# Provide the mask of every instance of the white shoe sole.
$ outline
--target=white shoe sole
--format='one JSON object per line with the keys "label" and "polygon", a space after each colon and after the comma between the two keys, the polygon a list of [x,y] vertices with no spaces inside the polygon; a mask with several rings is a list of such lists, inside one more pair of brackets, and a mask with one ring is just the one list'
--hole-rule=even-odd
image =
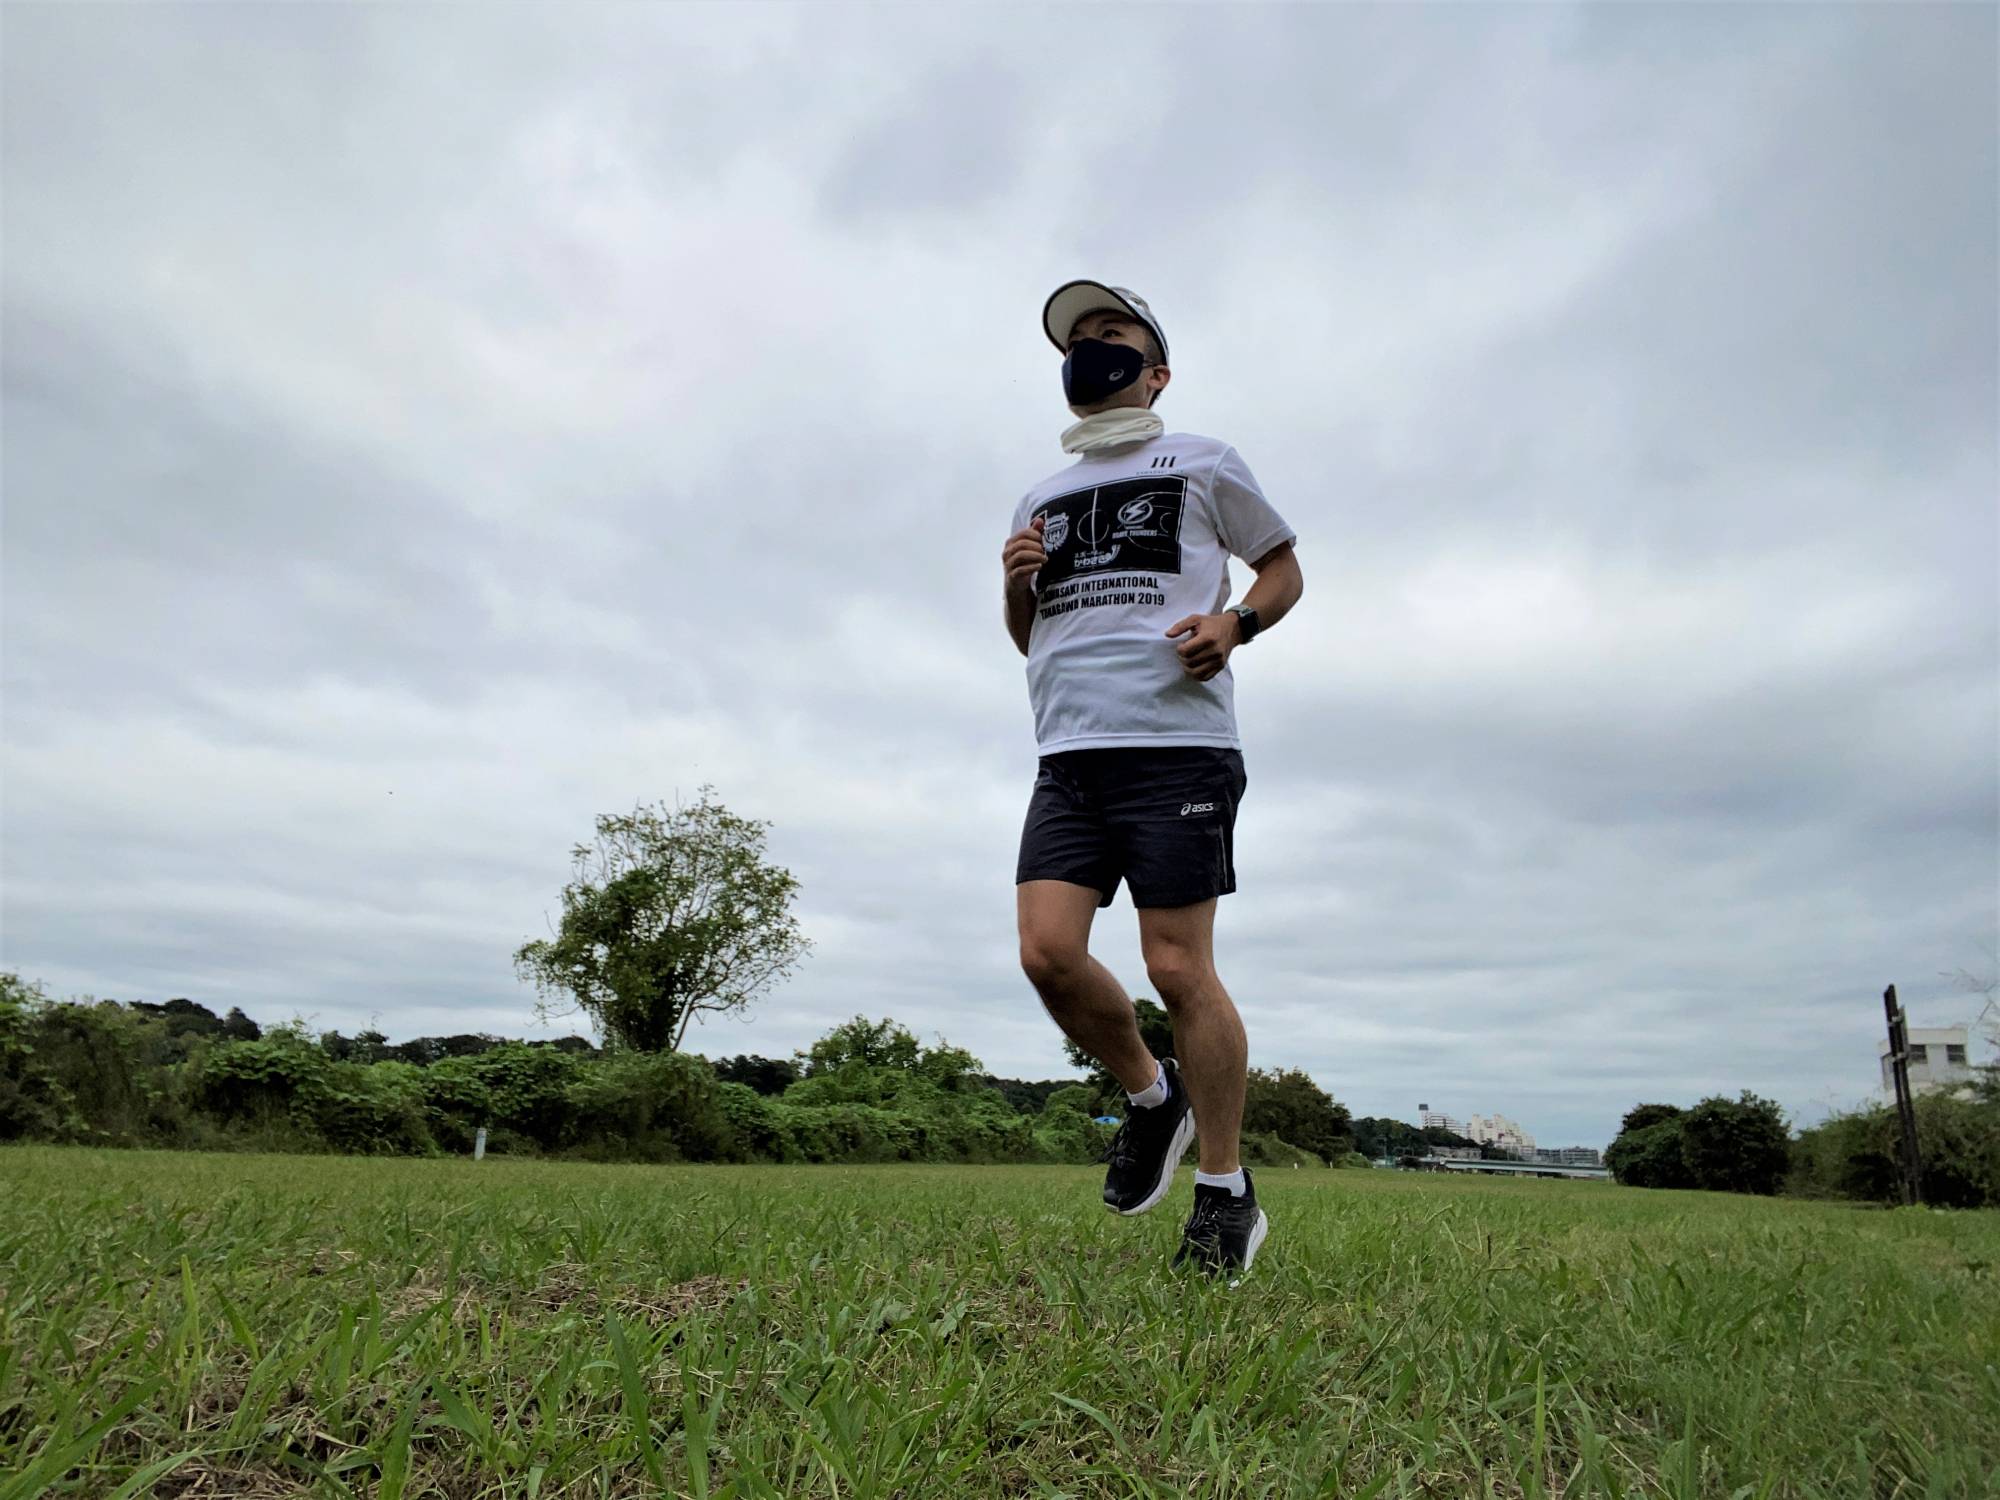
{"label": "white shoe sole", "polygon": [[1191,1107],[1183,1114],[1165,1158],[1160,1178],[1146,1198],[1131,1208],[1114,1210],[1124,1216],[1134,1216],[1146,1212],[1158,1204],[1171,1189],[1175,1172],[1183,1155],[1196,1133],[1196,1123]]}

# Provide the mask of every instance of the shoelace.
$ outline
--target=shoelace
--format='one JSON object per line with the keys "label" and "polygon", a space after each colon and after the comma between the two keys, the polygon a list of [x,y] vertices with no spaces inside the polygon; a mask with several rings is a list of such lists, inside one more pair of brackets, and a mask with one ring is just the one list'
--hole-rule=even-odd
{"label": "shoelace", "polygon": [[1137,1154],[1129,1120],[1120,1125],[1111,1140],[1105,1154],[1101,1159],[1103,1163],[1121,1169],[1128,1168],[1137,1162]]}
{"label": "shoelace", "polygon": [[1218,1244],[1221,1238],[1222,1216],[1226,1208],[1222,1199],[1198,1194],[1184,1235],[1184,1239],[1205,1245]]}

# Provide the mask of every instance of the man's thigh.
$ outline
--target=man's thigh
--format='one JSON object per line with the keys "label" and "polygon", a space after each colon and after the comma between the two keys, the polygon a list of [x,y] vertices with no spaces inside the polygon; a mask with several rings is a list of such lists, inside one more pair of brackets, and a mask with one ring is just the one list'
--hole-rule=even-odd
{"label": "man's thigh", "polygon": [[1024,957],[1081,961],[1087,954],[1089,937],[1102,895],[1096,888],[1059,880],[1037,879],[1017,884],[1017,925]]}
{"label": "man's thigh", "polygon": [[1142,955],[1149,970],[1192,968],[1205,972],[1213,970],[1213,932],[1218,900],[1212,898],[1183,906],[1139,908],[1138,915]]}

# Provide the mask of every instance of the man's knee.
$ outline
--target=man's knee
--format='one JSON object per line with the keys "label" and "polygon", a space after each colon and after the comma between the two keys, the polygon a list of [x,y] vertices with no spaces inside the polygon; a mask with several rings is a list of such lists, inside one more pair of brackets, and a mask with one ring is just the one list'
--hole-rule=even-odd
{"label": "man's knee", "polygon": [[1043,995],[1065,993],[1079,985],[1088,967],[1087,949],[1080,945],[1056,940],[1037,934],[1023,933],[1021,938],[1020,957],[1023,972]]}
{"label": "man's knee", "polygon": [[1148,947],[1145,956],[1149,980],[1168,1010],[1172,1011],[1187,1003],[1195,1001],[1207,990],[1211,967],[1207,960],[1193,949],[1176,944],[1157,944]]}

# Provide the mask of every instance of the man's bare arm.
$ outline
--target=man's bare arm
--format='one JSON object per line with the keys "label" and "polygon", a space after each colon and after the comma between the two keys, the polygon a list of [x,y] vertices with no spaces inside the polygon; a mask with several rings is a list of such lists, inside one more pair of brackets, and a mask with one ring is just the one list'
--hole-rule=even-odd
{"label": "man's bare arm", "polygon": [[[1176,649],[1186,674],[1198,681],[1208,681],[1223,669],[1231,652],[1241,643],[1242,621],[1232,610],[1212,615],[1189,615],[1170,627],[1165,635],[1178,642]],[[1290,541],[1274,548],[1252,564],[1258,576],[1243,602],[1258,613],[1259,633],[1284,617],[1303,594],[1303,578]]]}
{"label": "man's bare arm", "polygon": [[1045,520],[1038,516],[1029,525],[1009,538],[1003,548],[1003,568],[1005,577],[1004,612],[1008,632],[1023,656],[1028,655],[1036,599],[1034,580],[1035,572],[1048,561],[1041,538]]}
{"label": "man's bare arm", "polygon": [[1008,632],[1022,655],[1028,655],[1035,607],[1035,596],[1032,587],[1017,588],[1010,582],[1005,591],[1004,608]]}
{"label": "man's bare arm", "polygon": [[1242,602],[1257,613],[1260,634],[1279,622],[1296,604],[1303,593],[1303,578],[1293,542],[1286,541],[1251,564],[1258,576]]}

